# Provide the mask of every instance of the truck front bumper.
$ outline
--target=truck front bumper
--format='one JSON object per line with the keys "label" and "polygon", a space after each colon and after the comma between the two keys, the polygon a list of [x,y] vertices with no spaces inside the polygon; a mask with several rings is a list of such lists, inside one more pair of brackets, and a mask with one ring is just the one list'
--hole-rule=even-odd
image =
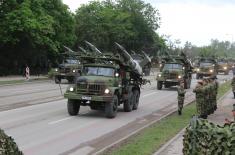
{"label": "truck front bumper", "polygon": [[82,101],[89,101],[93,102],[91,101],[98,102],[111,102],[113,98],[113,96],[107,96],[101,95],[103,96],[94,95],[78,94],[74,92],[66,92],[64,95],[65,98],[77,100]]}

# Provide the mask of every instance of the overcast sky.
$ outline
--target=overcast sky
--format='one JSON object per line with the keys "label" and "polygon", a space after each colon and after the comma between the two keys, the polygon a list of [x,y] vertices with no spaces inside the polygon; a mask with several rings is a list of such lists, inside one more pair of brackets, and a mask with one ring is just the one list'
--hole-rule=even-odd
{"label": "overcast sky", "polygon": [[[143,0],[146,2],[151,3],[154,7],[158,9],[161,15],[161,28],[157,31],[161,34],[170,35],[172,39],[180,39],[183,43],[187,41],[193,42],[192,44],[200,46],[209,44],[211,39],[217,39],[222,40],[235,41],[235,0]],[[89,3],[89,0],[64,0],[62,1],[70,7],[71,11],[75,11],[81,4]]]}

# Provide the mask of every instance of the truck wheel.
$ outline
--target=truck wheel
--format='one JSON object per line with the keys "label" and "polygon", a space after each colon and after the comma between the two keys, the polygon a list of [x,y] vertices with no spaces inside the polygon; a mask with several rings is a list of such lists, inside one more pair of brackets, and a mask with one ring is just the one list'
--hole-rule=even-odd
{"label": "truck wheel", "polygon": [[158,81],[157,84],[157,89],[160,90],[162,89],[162,82]]}
{"label": "truck wheel", "polygon": [[229,73],[230,72],[225,72],[225,75],[228,75]]}
{"label": "truck wheel", "polygon": [[78,114],[80,107],[80,103],[76,103],[78,102],[76,100],[68,99],[67,107],[69,115],[74,116]]}
{"label": "truck wheel", "polygon": [[112,99],[111,103],[106,103],[105,106],[105,116],[108,118],[114,118],[116,116],[118,108],[118,99],[117,95],[114,95],[113,97],[113,101]]}
{"label": "truck wheel", "polygon": [[134,94],[133,92],[134,97],[134,101],[133,110],[137,110],[138,109],[139,101],[140,94],[138,90],[134,90]]}
{"label": "truck wheel", "polygon": [[199,79],[200,78],[199,74],[196,74],[196,79]]}
{"label": "truck wheel", "polygon": [[187,89],[190,89],[191,85],[191,80],[188,80]]}
{"label": "truck wheel", "polygon": [[134,103],[134,96],[132,91],[131,90],[128,94],[128,98],[125,102],[124,100],[124,110],[125,112],[129,112],[132,111]]}
{"label": "truck wheel", "polygon": [[56,84],[61,83],[61,78],[57,77],[55,77],[55,82]]}

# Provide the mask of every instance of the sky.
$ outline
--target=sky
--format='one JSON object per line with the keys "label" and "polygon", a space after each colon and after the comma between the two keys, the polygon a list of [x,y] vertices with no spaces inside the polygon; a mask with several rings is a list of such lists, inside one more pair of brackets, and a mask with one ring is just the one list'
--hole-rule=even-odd
{"label": "sky", "polygon": [[[221,41],[235,41],[235,0],[143,0],[148,3],[150,3],[154,8],[158,9],[161,17],[161,27],[156,31],[161,35],[166,35],[170,36],[171,40],[179,39],[182,45],[187,41],[191,42],[193,45],[202,46],[210,44],[211,39],[217,39]],[[81,4],[86,4],[91,0],[63,0],[63,2],[69,6],[73,13]]]}

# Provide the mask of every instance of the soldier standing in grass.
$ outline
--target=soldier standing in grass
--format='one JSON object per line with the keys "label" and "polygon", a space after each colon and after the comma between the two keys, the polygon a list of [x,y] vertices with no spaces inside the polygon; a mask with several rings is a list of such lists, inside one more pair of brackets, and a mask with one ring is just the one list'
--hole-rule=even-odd
{"label": "soldier standing in grass", "polygon": [[185,94],[186,92],[184,88],[184,82],[182,81],[180,81],[180,84],[177,89],[178,95],[178,114],[181,115],[182,113],[183,106],[184,102]]}
{"label": "soldier standing in grass", "polygon": [[203,85],[203,81],[201,80],[199,80],[194,90],[193,91],[196,95],[196,106],[197,112],[199,116],[200,117],[206,119],[207,117],[207,110],[205,104],[205,89]]}
{"label": "soldier standing in grass", "polygon": [[235,99],[235,76],[234,76],[231,83],[233,94]]}

